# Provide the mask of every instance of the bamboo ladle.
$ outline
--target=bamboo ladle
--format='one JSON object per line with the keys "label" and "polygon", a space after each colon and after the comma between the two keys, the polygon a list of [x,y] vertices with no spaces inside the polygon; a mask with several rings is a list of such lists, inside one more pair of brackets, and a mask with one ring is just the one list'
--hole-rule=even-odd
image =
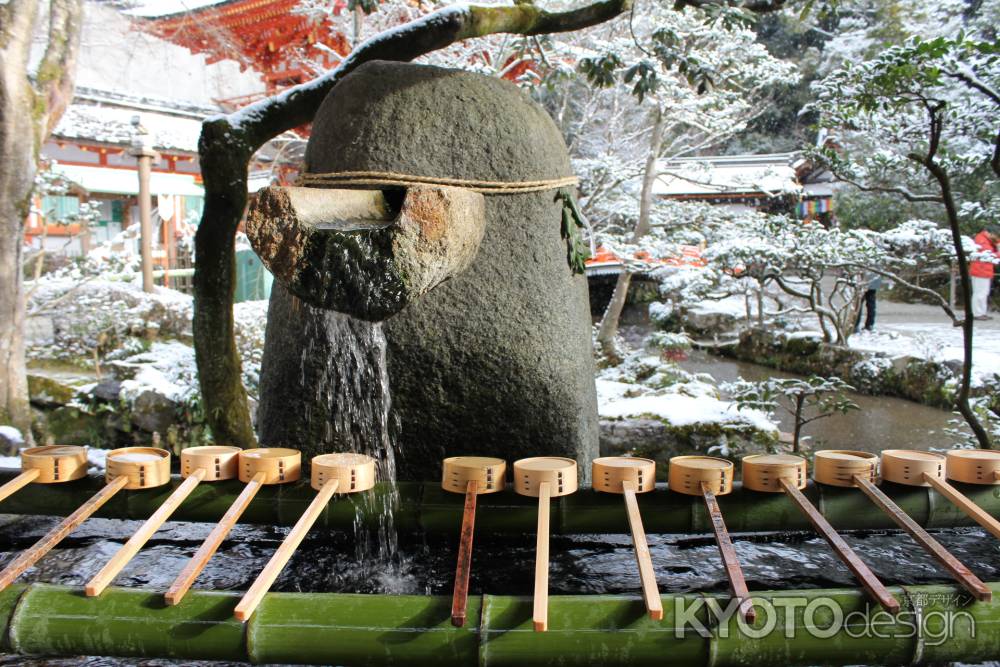
{"label": "bamboo ladle", "polygon": [[[980,485],[1000,485],[1000,451],[979,449],[953,450],[946,453],[946,478],[962,483]],[[930,475],[927,479],[933,488],[947,498],[981,526],[996,537],[1000,539],[1000,522],[947,482]]]}
{"label": "bamboo ladle", "polygon": [[170,481],[170,453],[162,449],[150,447],[128,447],[114,450],[106,456],[106,485],[80,507],[60,522],[38,541],[9,564],[0,574],[0,590],[5,589],[21,574],[43,557],[63,539],[113,497],[121,489],[137,490],[158,487]]}
{"label": "bamboo ladle", "polygon": [[122,570],[137,554],[147,542],[202,481],[215,481],[234,478],[237,474],[239,448],[230,446],[204,446],[185,449],[181,454],[181,474],[183,481],[102,568],[85,586],[85,592],[88,597],[99,596]]}
{"label": "bamboo ladle", "polygon": [[[868,497],[932,556],[967,590],[979,600],[989,602],[992,598],[992,591],[962,563],[950,553],[876,486],[873,482],[861,475],[854,475],[854,482]],[[881,456],[881,474],[883,480],[910,486],[934,486],[930,479],[943,480],[946,461],[944,456],[927,452],[907,450],[884,450]]]}
{"label": "bamboo ladle", "polygon": [[[900,604],[868,567],[833,528],[824,516],[815,509],[801,493],[796,492],[803,502],[795,500],[819,534],[822,535],[871,596],[885,609],[891,613],[899,612]],[[832,486],[851,488],[855,486],[855,478],[859,477],[873,482],[877,479],[878,463],[877,455],[862,451],[842,450],[824,450],[816,452],[813,474],[815,482]]]}
{"label": "bamboo ladle", "polygon": [[470,575],[477,495],[499,492],[505,488],[506,463],[503,459],[488,457],[460,456],[447,458],[443,461],[442,472],[442,486],[444,490],[465,495],[464,509],[452,602],[451,620],[454,627],[461,627],[465,624]]}
{"label": "bamboo ladle", "polygon": [[326,507],[334,493],[348,494],[360,492],[373,488],[375,481],[375,460],[370,456],[353,453],[334,453],[315,456],[311,462],[311,486],[317,490],[317,494],[235,608],[234,615],[239,621],[246,621],[250,617],[321,513]]}
{"label": "bamboo ladle", "polygon": [[[807,486],[807,464],[804,458],[792,455],[753,455],[743,458],[743,483],[746,488],[762,492],[784,492],[808,519],[815,529],[828,543],[838,556],[859,580],[868,593],[886,609],[894,613],[899,610],[899,604],[849,546],[836,532],[825,518],[800,491]],[[841,456],[856,473],[851,479],[866,480],[874,474],[871,461],[866,461],[864,453],[859,456]],[[839,482],[841,475],[835,470],[831,471],[828,461],[821,461],[820,479],[831,482]]]}
{"label": "bamboo ladle", "polygon": [[20,454],[22,472],[16,477],[0,487],[0,503],[31,482],[45,484],[62,483],[86,477],[88,464],[86,448],[78,446],[50,445],[24,449]]}
{"label": "bamboo ladle", "polygon": [[680,493],[702,497],[711,520],[716,541],[730,586],[731,596],[738,601],[741,614],[748,623],[754,623],[756,615],[740,564],[716,499],[716,495],[728,495],[733,489],[734,464],[728,460],[704,456],[680,456],[669,459],[668,488]]}
{"label": "bamboo ladle", "polygon": [[643,597],[648,614],[653,620],[663,620],[663,608],[647,541],[637,501],[636,494],[650,492],[655,489],[655,462],[651,459],[627,457],[603,457],[594,460],[592,464],[593,490],[623,495],[639,572]]}
{"label": "bamboo ladle", "polygon": [[298,481],[301,475],[301,454],[298,450],[287,448],[256,448],[239,451],[236,463],[238,477],[246,486],[183,569],[164,595],[167,605],[176,605],[181,601],[211,558],[225,539],[262,486],[287,483]]}
{"label": "bamboo ladle", "polygon": [[536,546],[536,558],[533,605],[533,626],[535,631],[542,632],[547,630],[548,620],[549,533],[550,529],[550,498],[567,495],[576,491],[578,487],[577,462],[573,459],[558,457],[532,457],[519,460],[514,463],[514,482],[515,490],[518,494],[538,498],[538,512]]}

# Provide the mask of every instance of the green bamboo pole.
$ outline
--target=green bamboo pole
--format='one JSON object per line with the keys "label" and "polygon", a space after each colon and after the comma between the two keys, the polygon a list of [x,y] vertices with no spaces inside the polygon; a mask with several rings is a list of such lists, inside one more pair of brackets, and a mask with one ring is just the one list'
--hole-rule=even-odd
{"label": "green bamboo pole", "polygon": [[[736,628],[738,613],[721,625],[709,624],[706,605],[695,616],[707,630],[704,637],[692,627],[678,628],[677,602],[691,603],[702,595],[663,596],[664,621],[651,621],[640,596],[553,596],[550,600],[550,627],[544,635],[532,631],[532,598],[487,595],[469,600],[467,625],[458,629],[450,623],[450,597],[281,593],[269,594],[245,627],[231,618],[240,593],[192,591],[179,606],[165,607],[160,592],[111,588],[100,598],[86,598],[79,588],[33,584],[20,595],[0,599],[0,621],[9,615],[10,650],[24,654],[121,656],[358,666],[523,667],[604,665],[609,667],[754,665],[760,667],[823,664],[901,664],[960,661],[973,663],[995,658],[1000,641],[1000,605],[972,601],[954,586],[913,586],[891,589],[904,605],[903,615],[892,617],[855,589],[755,592],[759,615],[752,629],[762,634],[750,637]],[[805,603],[826,599],[852,621],[827,637],[816,637],[809,629],[827,629],[833,613],[827,603]],[[914,625],[913,607],[920,606],[923,623]],[[947,636],[941,630],[950,613],[952,626]],[[778,603],[802,600],[793,609]],[[724,608],[727,596],[712,597]],[[876,632],[865,632],[877,617]],[[1000,581],[989,587],[1000,592]],[[9,600],[17,601],[11,614]]]}
{"label": "green bamboo pole", "polygon": [[[462,522],[463,496],[442,491],[438,483],[401,482],[397,485],[398,499],[393,497],[388,486],[380,483],[372,491],[335,498],[315,524],[320,528],[352,530],[358,517],[362,524],[376,526],[386,501],[394,507],[396,525],[402,531],[456,534]],[[731,532],[754,532],[776,530],[812,530],[809,523],[784,494],[767,494],[744,490],[737,484],[731,494],[717,498]],[[552,501],[552,530],[553,534],[626,533],[628,528],[624,505],[615,496],[586,490]],[[643,496],[643,521],[648,533],[710,533],[711,522],[699,498],[670,492],[661,484],[656,491]],[[895,524],[856,490],[811,484],[804,492],[836,529],[896,529]],[[104,484],[103,478],[94,476],[58,485],[30,485],[0,503],[0,513],[66,515]],[[912,487],[886,483],[881,487],[899,506],[925,528],[975,526],[968,516],[929,487]],[[263,487],[239,521],[246,524],[293,525],[315,495],[307,482]],[[477,501],[477,531],[487,534],[533,533],[538,509],[525,497],[506,492],[484,496]],[[219,520],[244,486],[235,480],[200,485],[172,516],[173,520],[212,522]],[[181,481],[176,476],[170,484],[148,490],[121,492],[97,513],[96,517],[147,519]],[[1000,497],[992,486],[954,484],[990,515],[1000,518]],[[15,476],[17,471],[0,470],[0,485]]]}

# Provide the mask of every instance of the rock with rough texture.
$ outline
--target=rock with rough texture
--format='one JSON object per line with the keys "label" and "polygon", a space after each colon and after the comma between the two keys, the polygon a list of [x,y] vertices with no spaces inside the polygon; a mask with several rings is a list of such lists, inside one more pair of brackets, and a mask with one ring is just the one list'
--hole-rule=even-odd
{"label": "rock with rough texture", "polygon": [[[384,323],[386,362],[393,408],[400,421],[398,476],[431,479],[439,475],[441,457],[462,454],[495,455],[511,460],[530,455],[561,455],[577,458],[586,477],[599,443],[586,280],[568,267],[566,245],[560,234],[562,208],[555,191],[486,197],[486,234],[470,269],[437,287]],[[505,181],[542,180],[571,174],[565,145],[553,121],[517,87],[501,79],[413,64],[375,62],[360,67],[335,87],[316,116],[306,158],[308,171],[318,173],[345,171],[387,171],[434,177]],[[301,380],[333,387],[351,384],[352,378],[335,377],[338,365],[308,351],[322,341],[320,352],[336,346],[336,336],[359,334],[335,320],[335,332],[327,315],[293,299],[283,289],[273,291],[262,372],[259,424],[261,444],[294,444],[311,454],[343,447],[353,435],[318,423],[323,418],[331,425],[331,401],[317,406],[317,394]],[[319,328],[328,334],[306,334]]]}
{"label": "rock with rough texture", "polygon": [[374,321],[384,320],[445,280],[465,270],[475,256],[484,233],[484,195],[469,190],[451,187],[416,186],[408,188],[397,212],[381,191],[271,186],[258,192],[247,216],[246,233],[260,259],[286,289],[311,305]]}

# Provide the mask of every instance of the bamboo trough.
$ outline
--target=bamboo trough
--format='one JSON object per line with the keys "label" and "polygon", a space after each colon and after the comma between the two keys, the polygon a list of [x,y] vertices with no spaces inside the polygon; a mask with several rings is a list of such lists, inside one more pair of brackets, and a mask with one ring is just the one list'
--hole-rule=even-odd
{"label": "bamboo trough", "polygon": [[533,457],[518,460],[514,464],[514,486],[517,493],[525,496],[538,498],[538,505],[536,539],[536,558],[533,605],[533,627],[536,632],[545,632],[548,628],[548,592],[550,513],[550,498],[573,494],[578,489],[577,462],[572,459],[557,457]]}
{"label": "bamboo trough", "polygon": [[[743,471],[744,483],[751,489],[764,492],[782,492],[788,495],[799,510],[807,517],[814,528],[826,541],[874,600],[891,613],[899,612],[900,604],[868,567],[857,555],[801,491],[806,485],[807,462],[804,458],[791,455],[754,455],[743,458]],[[844,450],[829,450],[816,453],[815,481],[838,486],[853,484],[855,479],[867,480],[874,479],[878,460],[866,453]]]}
{"label": "bamboo trough", "polygon": [[[240,593],[224,591],[193,591],[182,606],[164,606],[159,591],[111,587],[100,598],[86,598],[80,588],[41,584],[17,585],[0,594],[0,647],[5,653],[74,657],[86,655],[120,656],[128,661],[159,658],[185,663],[201,660],[273,664],[364,665],[371,667],[650,667],[791,667],[812,665],[981,663],[995,659],[1000,640],[1000,606],[963,600],[951,585],[920,585],[891,588],[892,593],[906,602],[907,616],[890,617],[859,589],[755,591],[755,601],[768,609],[777,630],[763,639],[750,639],[739,629],[735,613],[704,637],[669,613],[663,622],[650,620],[639,595],[561,595],[550,598],[555,623],[542,638],[532,632],[531,599],[487,594],[470,599],[468,622],[459,629],[450,623],[451,596],[275,593],[245,625],[231,616]],[[816,619],[803,613],[802,606],[781,603],[791,599],[835,604],[851,621],[827,638],[816,637]],[[712,598],[725,607],[725,596],[664,594],[664,606],[671,609]],[[959,618],[944,642],[939,627],[913,620],[926,617]],[[1000,581],[988,587],[1000,592]]]}
{"label": "bamboo trough", "polygon": [[753,623],[756,615],[741,567],[716,497],[729,494],[733,489],[734,466],[732,462],[722,459],[704,456],[680,456],[670,459],[669,476],[669,488],[679,493],[700,497],[705,504],[730,588],[732,598],[738,601],[740,612],[747,623]]}
{"label": "bamboo trough", "polygon": [[460,627],[465,624],[471,568],[472,552],[475,524],[476,500],[478,495],[495,493],[503,490],[506,486],[506,463],[502,458],[463,456],[444,459],[442,467],[442,489],[452,493],[464,494],[464,507],[452,601],[451,619],[454,626]]}
{"label": "bamboo trough", "polygon": [[315,456],[311,462],[311,485],[317,494],[237,605],[234,611],[234,617],[242,622],[249,619],[319,516],[335,493],[350,494],[370,490],[375,484],[375,461],[370,456],[352,453],[332,453]]}
{"label": "bamboo trough", "polygon": [[[901,528],[906,532],[954,578],[963,587],[980,601],[991,601],[992,591],[962,563],[909,516],[871,481],[863,475],[854,475],[853,480],[866,496]],[[934,487],[933,479],[938,481],[944,478],[946,460],[944,456],[927,452],[907,450],[884,450],[881,455],[881,474],[883,480],[903,485]]]}
{"label": "bamboo trough", "polygon": [[[301,475],[301,453],[297,450],[286,448],[258,448],[239,451],[235,460],[229,459],[225,468],[225,476],[216,478],[222,480],[237,478],[246,485],[169,588],[164,596],[167,604],[176,605],[182,600],[208,562],[228,535],[262,487],[297,482]],[[198,460],[188,459],[183,466],[190,470],[198,465]]]}
{"label": "bamboo trough", "polygon": [[150,447],[129,447],[113,450],[108,453],[106,460],[105,486],[53,528],[35,544],[23,552],[0,572],[0,591],[6,588],[21,574],[40,560],[60,542],[122,489],[136,490],[153,488],[170,483],[170,453],[162,449]]}
{"label": "bamboo trough", "polygon": [[649,548],[636,497],[638,493],[647,493],[655,490],[655,462],[649,459],[633,457],[603,457],[594,460],[592,464],[593,487],[596,491],[623,495],[639,573],[643,599],[650,618],[656,620],[663,620],[663,609]]}

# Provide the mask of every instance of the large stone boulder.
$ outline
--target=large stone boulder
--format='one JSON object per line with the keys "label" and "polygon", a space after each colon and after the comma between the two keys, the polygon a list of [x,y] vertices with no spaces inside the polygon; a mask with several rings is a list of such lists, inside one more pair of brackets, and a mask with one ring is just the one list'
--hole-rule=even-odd
{"label": "large stone boulder", "polygon": [[[399,477],[435,479],[443,457],[463,454],[496,455],[510,460],[529,455],[562,455],[578,459],[584,477],[598,448],[598,425],[586,278],[571,272],[561,231],[561,204],[554,191],[486,197],[486,233],[472,265],[380,325],[354,322],[348,327],[339,318],[299,302],[279,288],[272,293],[262,370],[259,427],[261,443],[299,446],[311,454],[356,444],[366,425],[354,424],[355,435],[343,432],[345,420],[329,395],[309,385],[336,387],[352,384],[350,379],[331,377],[346,365],[323,356],[341,347],[378,346],[377,327],[383,327],[392,407],[399,421]],[[375,62],[362,66],[333,88],[315,118],[306,157],[308,172],[382,171],[434,177],[503,181],[542,180],[572,174],[561,134],[544,110],[509,82],[470,73],[410,64]],[[338,336],[354,336],[353,341],[338,343]],[[357,331],[370,326],[377,335]]]}

